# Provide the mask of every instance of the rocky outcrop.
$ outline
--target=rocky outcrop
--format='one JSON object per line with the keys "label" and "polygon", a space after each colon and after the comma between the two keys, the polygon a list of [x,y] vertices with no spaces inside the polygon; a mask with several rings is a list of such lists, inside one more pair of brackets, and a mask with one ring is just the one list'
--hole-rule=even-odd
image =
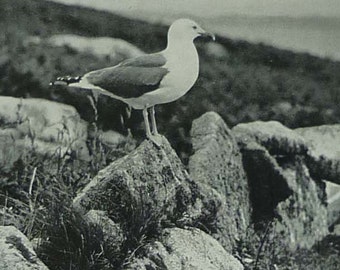
{"label": "rocky outcrop", "polygon": [[90,210],[85,216],[85,220],[89,226],[90,234],[94,237],[99,241],[102,248],[103,255],[106,259],[106,263],[102,263],[107,267],[103,267],[104,269],[112,267],[118,261],[122,259],[121,257],[123,253],[121,249],[122,245],[125,240],[124,233],[119,225],[115,223],[108,217],[104,211]]}
{"label": "rocky outcrop", "polygon": [[66,153],[73,154],[79,158],[84,160],[88,159],[88,153],[86,145],[87,131],[87,126],[85,122],[81,120],[79,115],[73,107],[41,99],[22,99],[10,97],[0,97],[0,117],[1,121],[0,126],[0,165],[3,170],[9,170],[14,162],[21,157],[36,153],[45,156],[62,156]]}
{"label": "rocky outcrop", "polygon": [[233,128],[233,132],[237,139],[238,143],[242,145],[244,143],[246,144],[253,141],[265,147],[271,154],[276,155],[302,154],[306,153],[308,148],[305,141],[302,136],[278,122],[274,121],[262,122],[264,121],[255,121],[255,122],[239,124]]}
{"label": "rocky outcrop", "polygon": [[340,125],[324,125],[322,126],[312,127],[295,129],[295,132],[305,139],[309,146],[308,157],[308,166],[312,175],[316,179],[323,180],[327,180],[335,183],[340,184]]}
{"label": "rocky outcrop", "polygon": [[[70,34],[65,34],[61,35],[55,35],[51,37],[46,41],[53,46],[67,46],[77,51],[91,53],[99,57],[109,57],[112,59],[123,59],[135,57],[145,54],[140,49],[126,41],[121,39],[108,37],[88,37]],[[37,37],[32,37],[26,42],[33,43],[40,43],[41,39]]]}
{"label": "rocky outcrop", "polygon": [[164,229],[162,235],[155,241],[148,244],[143,248],[145,256],[140,258],[137,258],[130,262],[126,269],[134,270],[153,269],[175,269],[198,270],[204,270],[208,269],[215,270],[242,270],[243,268],[242,264],[236,259],[225,251],[218,241],[200,230],[196,229],[185,230],[178,228]]}
{"label": "rocky outcrop", "polygon": [[324,181],[326,184],[327,203],[328,215],[328,225],[332,225],[337,222],[340,218],[340,185],[332,183],[333,182]]}
{"label": "rocky outcrop", "polygon": [[328,216],[328,224],[332,225],[340,218],[340,125],[325,125],[313,127],[301,128],[293,130],[303,138],[308,146],[306,162],[308,168],[313,179],[322,180],[326,185]]}
{"label": "rocky outcrop", "polygon": [[[106,269],[118,268],[123,269],[243,269],[242,265],[232,254],[240,255],[245,265],[256,265],[257,261],[251,251],[246,256],[242,256],[244,242],[250,242],[256,250],[260,243],[259,236],[254,236],[253,226],[261,234],[263,227],[271,229],[269,239],[275,243],[277,248],[293,251],[299,248],[310,248],[328,233],[330,222],[330,207],[326,205],[337,202],[339,196],[329,184],[325,189],[325,182],[315,178],[311,166],[312,149],[316,149],[303,132],[291,130],[276,122],[256,122],[239,125],[230,130],[218,114],[209,112],[193,122],[191,133],[193,154],[189,157],[188,172],[167,140],[163,136],[160,148],[147,140],[126,155],[114,161],[98,173],[79,193],[74,199],[72,204],[75,216],[81,215],[83,222],[81,224],[88,239],[92,239],[100,252],[100,264]],[[117,145],[124,139],[110,132],[97,135],[106,145]],[[44,117],[39,114],[31,121],[38,121],[34,127],[43,131],[49,126],[39,122]],[[17,126],[15,130],[24,130],[23,121],[15,122]],[[34,138],[47,141],[44,131]],[[335,209],[333,217],[332,222],[338,219]],[[314,159],[319,164],[326,158]],[[10,214],[6,209],[3,216]],[[337,156],[326,155],[330,159]]]}
{"label": "rocky outcrop", "polygon": [[326,198],[325,188],[323,183],[312,178],[306,165],[308,146],[300,135],[276,122],[258,122],[240,124],[233,129],[242,149],[244,165],[248,176],[250,188],[250,195],[254,211],[254,222],[275,221],[275,231],[280,237],[280,241],[292,251],[300,247],[309,248],[328,233]]}
{"label": "rocky outcrop", "polygon": [[181,212],[186,208],[184,201],[180,204],[179,197],[186,193],[190,195],[189,185],[191,181],[182,164],[165,138],[163,147],[159,150],[151,141],[145,141],[136,149],[124,157],[111,164],[100,172],[84,189],[74,200],[74,207],[81,211],[93,209],[106,210],[111,218],[118,221],[125,220],[125,217],[131,217],[135,218],[133,226],[145,226],[144,222],[160,222],[164,219],[172,219],[175,210]]}
{"label": "rocky outcrop", "polygon": [[[196,227],[211,233],[223,243],[230,243],[226,247],[230,250],[236,239],[227,235],[223,236],[222,232],[227,233],[228,222],[215,222],[222,219],[222,211],[228,209],[231,213],[231,208],[226,207],[225,197],[206,184],[192,180],[167,140],[163,137],[163,145],[159,148],[149,141],[145,141],[136,149],[126,156],[114,162],[99,173],[74,200],[73,204],[75,209],[81,213],[93,209],[106,211],[109,218],[123,229],[126,239],[125,246],[137,239],[147,239],[162,232],[167,227]],[[145,258],[138,261],[138,264],[150,264],[149,260]],[[163,269],[177,269],[170,266]],[[244,222],[241,217],[240,226]]]}
{"label": "rocky outcrop", "polygon": [[0,265],[0,269],[5,270],[14,270],[18,269],[23,270],[49,270],[38,258],[36,254],[33,249],[32,245],[29,241],[24,234],[23,234],[13,226],[0,226],[0,252],[1,256]]}
{"label": "rocky outcrop", "polygon": [[243,168],[242,159],[238,145],[230,130],[220,116],[214,112],[210,112],[205,114],[193,122],[191,132],[194,154],[190,157],[189,166],[190,175],[193,180],[203,186],[202,190],[209,198],[209,193],[217,193],[222,205],[217,210],[215,222],[216,226],[213,235],[229,251],[236,247],[236,241],[246,237],[246,232],[249,226],[251,213],[249,198],[249,191],[247,178]]}

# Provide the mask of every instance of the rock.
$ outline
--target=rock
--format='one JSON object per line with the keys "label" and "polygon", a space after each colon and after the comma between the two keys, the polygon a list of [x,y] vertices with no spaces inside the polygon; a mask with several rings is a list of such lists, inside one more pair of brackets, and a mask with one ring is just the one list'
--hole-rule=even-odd
{"label": "rock", "polygon": [[45,156],[63,155],[66,153],[74,153],[78,158],[88,160],[88,153],[86,145],[87,127],[86,123],[80,119],[80,117],[74,108],[70,106],[41,99],[23,99],[4,96],[0,98],[0,117],[1,121],[0,128],[0,166],[5,170],[9,170],[15,161],[21,157],[33,152]]}
{"label": "rock", "polygon": [[[139,259],[135,259],[130,262],[128,262],[126,267],[122,269],[127,270],[150,270],[159,269],[159,268],[155,262],[148,258],[137,258]],[[167,269],[163,267],[163,268],[160,269],[168,270]]]}
{"label": "rock", "polygon": [[293,106],[290,102],[286,101],[281,101],[274,104],[271,109],[274,113],[276,117],[279,116],[284,115],[288,116],[291,111],[292,111],[294,107]]}
{"label": "rock", "polygon": [[[167,140],[163,137],[163,146],[159,148],[149,141],[144,141],[141,145],[124,157],[113,162],[99,173],[78,195],[73,202],[73,206],[78,213],[85,213],[92,209],[106,211],[110,219],[121,226],[127,238],[126,242],[130,244],[143,237],[154,237],[164,226],[199,227],[223,239],[234,242],[236,238],[229,239],[230,235],[224,237],[221,233],[228,233],[226,226],[230,224],[236,224],[242,227],[247,217],[238,218],[236,223],[228,217],[224,220],[221,216],[226,209],[232,209],[225,206],[226,202],[225,195],[221,195],[214,189],[205,184],[201,184],[191,180],[183,165]],[[138,248],[130,245],[131,250]],[[224,222],[215,222],[220,219]],[[228,245],[229,249],[235,246]],[[233,209],[237,212],[242,210]]]}
{"label": "rock", "polygon": [[223,248],[215,239],[198,229],[186,230],[178,228],[173,228],[164,230],[159,240],[157,240],[147,245],[144,249],[145,257],[134,259],[126,269],[160,269],[175,270],[179,269],[194,270],[215,270],[242,270],[243,266],[240,262],[227,252]]}
{"label": "rock", "polygon": [[[240,142],[243,156],[243,162],[249,180],[250,190],[250,197],[252,201],[254,212],[253,218],[256,223],[272,221],[276,220],[274,227],[274,234],[278,235],[278,239],[284,246],[293,251],[300,247],[305,248],[310,248],[318,241],[328,233],[326,200],[326,196],[323,183],[314,181],[310,175],[306,163],[305,151],[307,147],[303,139],[292,131],[277,123],[272,123],[254,122],[256,123],[244,124],[240,127],[236,127],[237,138]],[[242,132],[245,132],[244,137]]]}
{"label": "rock", "polygon": [[249,193],[248,182],[243,167],[241,154],[238,145],[231,132],[221,117],[217,114],[213,112],[209,112],[194,121],[192,125],[191,134],[194,153],[190,158],[189,163],[189,169],[191,177],[194,181],[202,186],[201,191],[207,198],[211,200],[211,193],[215,192],[220,205],[216,214],[214,231],[213,235],[224,247],[229,252],[235,248],[237,240],[246,237],[246,232],[249,226],[251,213],[249,201]]}
{"label": "rock", "polygon": [[145,141],[137,148],[124,157],[112,163],[101,171],[97,175],[78,195],[73,202],[74,208],[81,212],[85,212],[92,209],[107,211],[110,218],[115,222],[126,223],[121,226],[128,228],[132,235],[135,234],[147,233],[148,229],[153,229],[159,225],[162,221],[173,221],[181,217],[182,214],[194,201],[191,196],[191,191],[189,187],[190,179],[181,162],[172,148],[164,137],[162,146],[159,150],[151,141]]}
{"label": "rock", "polygon": [[252,202],[253,210],[253,220],[255,223],[265,219],[274,217],[276,208],[279,202],[286,200],[293,192],[290,188],[285,178],[283,170],[279,165],[275,158],[269,154],[269,152],[262,146],[255,142],[248,142],[248,145],[243,145],[242,152],[244,165],[249,179],[250,193],[250,198]]}
{"label": "rock", "polygon": [[210,57],[214,57],[212,58],[224,60],[229,58],[229,54],[226,48],[222,45],[216,42],[208,42],[205,46],[206,54]]}
{"label": "rock", "polygon": [[274,121],[262,122],[264,121],[254,121],[256,122],[238,124],[232,129],[233,133],[237,140],[239,144],[246,143],[249,141],[255,141],[259,144],[265,147],[270,153],[275,155],[286,154],[302,154],[306,153],[308,148],[302,136],[298,135],[297,133],[278,122]]}
{"label": "rock", "polygon": [[329,226],[333,225],[336,221],[340,219],[340,185],[335,184],[331,182],[325,181],[324,180],[326,187],[327,200],[328,218],[328,222]]}
{"label": "rock", "polygon": [[12,226],[0,226],[0,252],[1,256],[0,265],[0,269],[5,270],[13,270],[17,269],[24,270],[48,270],[47,266],[44,265],[39,259],[33,249],[32,245],[26,237],[18,230]]}
{"label": "rock", "polygon": [[22,209],[26,210],[21,212],[16,209],[12,207],[1,206],[0,211],[0,223],[4,226],[13,226],[21,230],[25,230],[25,223],[27,223],[25,213],[29,212],[29,207],[27,206],[25,207],[21,202],[19,210],[24,210]]}
{"label": "rock", "polygon": [[310,145],[308,153],[309,159],[308,166],[312,175],[316,179],[323,180],[327,180],[335,183],[340,184],[340,124],[336,125],[326,125],[314,127],[303,128],[295,129],[295,132],[305,139],[305,141]]}
{"label": "rock", "polygon": [[94,210],[90,210],[85,216],[85,221],[89,224],[91,232],[101,244],[103,247],[103,256],[110,262],[114,265],[115,262],[121,260],[122,253],[122,245],[126,239],[122,230],[118,224],[114,223],[111,219],[107,217],[106,213],[103,211]]}
{"label": "rock", "polygon": [[[140,56],[144,53],[140,49],[133,45],[121,39],[116,38],[104,37],[87,37],[70,34],[66,34],[62,35],[54,35],[48,39],[48,43],[54,46],[68,46],[79,52],[88,52],[100,57],[109,57],[112,59],[123,59],[135,57]],[[36,41],[33,37],[31,41]]]}
{"label": "rock", "polygon": [[336,224],[338,225],[335,225],[333,230],[333,234],[340,237],[340,224]]}
{"label": "rock", "polygon": [[284,234],[288,240],[289,239],[287,244],[290,249],[294,250],[301,247],[309,249],[310,248],[328,234],[327,206],[324,200],[325,196],[324,191],[324,187],[319,185],[310,177],[308,169],[304,163],[299,160],[297,160],[289,164],[285,165],[284,171],[285,177],[289,186],[293,191],[293,194],[286,199],[286,200],[279,203],[276,209],[277,213],[281,220],[282,221],[276,223],[276,233],[281,234],[280,239]]}
{"label": "rock", "polygon": [[117,148],[117,146],[126,142],[126,137],[119,133],[111,130],[107,130],[109,131],[100,131],[98,137],[101,143],[112,148]]}

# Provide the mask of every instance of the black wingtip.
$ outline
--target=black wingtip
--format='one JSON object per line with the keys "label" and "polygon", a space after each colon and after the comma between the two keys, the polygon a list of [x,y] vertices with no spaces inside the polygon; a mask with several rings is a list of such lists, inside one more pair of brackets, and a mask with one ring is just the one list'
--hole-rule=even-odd
{"label": "black wingtip", "polygon": [[82,77],[80,76],[74,77],[68,76],[64,76],[62,77],[58,77],[55,82],[50,82],[49,86],[60,85],[65,85],[63,86],[68,85],[74,83],[76,83],[80,81]]}

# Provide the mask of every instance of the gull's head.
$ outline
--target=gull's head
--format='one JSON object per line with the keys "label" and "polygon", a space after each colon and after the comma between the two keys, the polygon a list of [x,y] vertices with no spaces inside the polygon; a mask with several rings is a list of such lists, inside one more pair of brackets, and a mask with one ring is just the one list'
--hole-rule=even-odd
{"label": "gull's head", "polygon": [[168,36],[170,40],[170,38],[179,39],[188,39],[191,41],[198,37],[208,37],[212,39],[213,40],[215,40],[215,36],[211,33],[206,32],[204,29],[200,27],[197,23],[192,20],[188,19],[179,19],[172,23],[172,24],[169,29]]}

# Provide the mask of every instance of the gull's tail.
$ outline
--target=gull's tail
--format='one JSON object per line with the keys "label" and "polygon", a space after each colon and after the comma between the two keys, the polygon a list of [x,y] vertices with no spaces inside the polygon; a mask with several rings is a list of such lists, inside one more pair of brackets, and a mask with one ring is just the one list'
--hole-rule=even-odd
{"label": "gull's tail", "polygon": [[74,77],[70,76],[65,76],[61,77],[58,77],[56,80],[56,81],[50,83],[50,85],[62,85],[66,86],[74,83],[78,83],[82,78],[81,76]]}

